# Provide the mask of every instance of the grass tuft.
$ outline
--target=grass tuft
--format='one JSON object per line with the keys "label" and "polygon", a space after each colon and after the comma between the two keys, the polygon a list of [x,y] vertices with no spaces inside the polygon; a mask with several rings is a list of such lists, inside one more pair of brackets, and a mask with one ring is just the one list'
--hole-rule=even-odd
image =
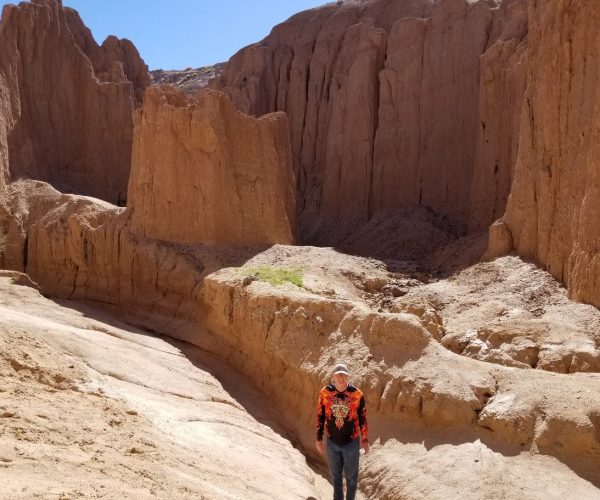
{"label": "grass tuft", "polygon": [[289,283],[293,284],[299,287],[303,286],[302,268],[276,268],[268,266],[259,266],[257,267],[247,267],[239,268],[239,271],[246,276],[254,276],[260,280],[267,282],[273,286]]}

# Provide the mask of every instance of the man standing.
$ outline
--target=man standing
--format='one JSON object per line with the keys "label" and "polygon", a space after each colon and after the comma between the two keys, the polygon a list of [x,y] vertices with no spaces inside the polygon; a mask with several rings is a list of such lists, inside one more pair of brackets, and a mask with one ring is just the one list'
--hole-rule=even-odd
{"label": "man standing", "polygon": [[327,430],[327,453],[331,478],[334,490],[334,500],[343,500],[343,486],[342,472],[346,472],[347,500],[354,500],[357,490],[360,443],[367,454],[369,449],[368,433],[365,400],[363,394],[360,390],[349,384],[349,372],[347,366],[343,364],[337,364],[333,371],[332,383],[320,390],[317,408],[316,429],[316,448],[322,455],[324,451],[323,433]]}

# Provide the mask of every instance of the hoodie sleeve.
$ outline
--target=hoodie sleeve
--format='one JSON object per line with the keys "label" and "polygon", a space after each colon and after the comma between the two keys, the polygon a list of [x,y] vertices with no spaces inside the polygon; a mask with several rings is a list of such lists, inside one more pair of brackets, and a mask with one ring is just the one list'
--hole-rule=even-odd
{"label": "hoodie sleeve", "polygon": [[316,437],[317,441],[321,441],[323,438],[325,419],[325,404],[324,400],[323,391],[320,391],[318,401],[317,407],[316,424]]}
{"label": "hoodie sleeve", "polygon": [[359,424],[362,440],[363,442],[366,441],[368,442],[368,435],[367,414],[366,405],[364,396],[361,396],[358,409],[358,416]]}

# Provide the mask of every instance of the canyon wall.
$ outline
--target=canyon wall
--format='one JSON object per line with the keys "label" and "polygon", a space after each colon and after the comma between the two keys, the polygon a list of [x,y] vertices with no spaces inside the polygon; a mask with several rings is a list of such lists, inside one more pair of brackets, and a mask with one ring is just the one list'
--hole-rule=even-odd
{"label": "canyon wall", "polygon": [[511,193],[503,219],[490,232],[490,247],[496,254],[513,248],[521,255],[536,261],[566,285],[572,298],[600,306],[600,225],[600,150],[598,146],[600,134],[600,117],[598,83],[600,72],[596,63],[600,55],[600,17],[596,3],[590,0],[581,2],[541,0],[529,3],[529,54],[528,87],[522,116],[520,146]]}
{"label": "canyon wall", "polygon": [[268,37],[234,55],[212,86],[225,90],[240,110],[257,116],[277,110],[288,112],[297,183],[298,203],[302,235],[306,241],[333,243],[380,211],[390,211],[424,205],[475,230],[483,230],[503,212],[520,135],[509,128],[518,124],[525,82],[523,66],[527,25],[524,2],[507,0],[503,3],[457,0],[396,2],[388,0],[375,0],[368,2],[344,2],[302,12],[274,28]]}
{"label": "canyon wall", "polygon": [[479,110],[475,148],[475,159],[469,196],[470,203],[468,221],[470,231],[480,231],[485,229],[494,221],[501,217],[504,212],[512,181],[520,142],[520,127],[524,96],[527,85],[528,63],[527,33],[528,29],[527,1],[504,1],[501,5],[494,19],[489,37],[488,48],[480,57]]}
{"label": "canyon wall", "polygon": [[[135,114],[133,162],[128,194],[130,202],[126,209],[86,197],[61,193],[47,183],[33,180],[22,180],[8,184],[0,197],[0,233],[8,236],[6,248],[0,255],[2,267],[30,273],[52,294],[125,304],[127,296],[147,293],[143,303],[161,302],[152,292],[150,265],[142,265],[138,270],[141,282],[135,287],[136,262],[141,252],[152,261],[158,257],[149,248],[160,247],[160,242],[185,248],[207,245],[231,245],[239,247],[263,247],[278,244],[292,244],[295,240],[295,208],[293,170],[286,115],[280,112],[254,119],[237,111],[225,94],[207,88],[194,98],[167,86],[148,89],[142,106]],[[124,283],[132,288],[126,293],[121,290],[124,276],[131,276]]]}
{"label": "canyon wall", "polygon": [[267,245],[277,243],[292,244],[295,240],[295,197],[293,171],[287,119],[284,113],[269,114],[257,119],[238,112],[226,95],[213,90],[203,90],[194,98],[168,86],[148,88],[143,106],[136,113],[131,177],[129,185],[129,205],[132,209],[132,232],[139,236],[188,244],[226,244],[244,246]]}
{"label": "canyon wall", "polygon": [[116,203],[125,203],[133,135],[133,110],[149,81],[147,68],[130,42],[110,37],[101,47],[97,45],[75,11],[63,8],[60,0],[34,0],[30,3],[4,6],[0,25],[0,187],[13,179],[32,178],[50,182],[62,191],[89,195]]}

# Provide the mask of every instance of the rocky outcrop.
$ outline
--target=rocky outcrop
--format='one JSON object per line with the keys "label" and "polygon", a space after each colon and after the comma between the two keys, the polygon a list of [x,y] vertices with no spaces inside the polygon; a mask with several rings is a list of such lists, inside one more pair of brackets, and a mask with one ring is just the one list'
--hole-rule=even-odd
{"label": "rocky outcrop", "polygon": [[524,82],[521,65],[527,28],[522,2],[506,0],[499,9],[495,2],[454,0],[397,2],[389,0],[332,4],[298,14],[276,28],[262,41],[243,49],[231,59],[213,85],[226,91],[240,110],[256,115],[278,110],[288,112],[298,191],[298,208],[305,240],[334,242],[378,212],[402,209],[423,205],[481,231],[503,211],[519,136],[505,129],[519,117]]}
{"label": "rocky outcrop", "polygon": [[[166,322],[159,327],[166,327],[173,319],[172,311],[193,296],[205,266],[191,253],[172,253],[172,245],[135,237],[130,230],[131,210],[116,207],[102,201],[75,195],[64,195],[41,183],[25,181],[10,185],[12,195],[9,235],[15,234],[20,245],[8,246],[5,260],[11,267],[23,269],[48,293],[58,297],[83,299],[118,305],[140,315],[145,308],[155,311],[157,318],[164,317]],[[168,277],[169,289],[165,288],[162,280],[157,275]]]}
{"label": "rocky outcrop", "polygon": [[181,70],[165,70],[159,69],[150,71],[151,82],[155,85],[160,85],[169,84],[179,88],[192,95],[202,88],[206,87],[212,79],[216,78],[220,75],[224,65],[223,63],[217,63],[212,65],[198,68],[188,68]]}
{"label": "rocky outcrop", "polygon": [[[2,267],[27,272],[49,292],[58,296],[79,298],[132,306],[140,303],[167,317],[195,292],[205,266],[194,255],[203,244],[254,246],[293,242],[293,186],[286,117],[280,114],[254,119],[236,111],[226,96],[214,91],[206,91],[190,102],[182,93],[153,89],[148,91],[145,104],[136,117],[136,152],[130,184],[130,206],[126,209],[90,198],[60,193],[46,183],[28,180],[8,184],[0,200],[0,234],[7,234],[6,249],[0,253]],[[160,280],[153,278],[153,271],[179,277],[180,293],[161,288]],[[188,249],[187,257],[171,252],[174,245]],[[238,262],[228,258],[225,251],[224,263]]]}
{"label": "rocky outcrop", "polygon": [[[307,449],[312,448],[312,400],[335,359],[346,359],[352,365],[355,379],[365,391],[369,405],[373,440],[396,436],[394,429],[417,425],[436,432],[473,433],[483,441],[491,440],[519,450],[531,449],[557,456],[595,484],[600,480],[592,466],[600,457],[600,448],[596,439],[599,402],[593,395],[598,381],[594,374],[574,374],[557,381],[555,373],[509,368],[473,360],[446,350],[438,340],[442,333],[428,308],[382,310],[351,290],[349,279],[332,281],[331,272],[348,277],[360,262],[344,262],[333,250],[304,247],[276,247],[246,264],[269,263],[269,252],[278,266],[293,266],[298,260],[309,263],[304,288],[273,287],[264,282],[247,280],[239,269],[217,269],[247,262],[252,254],[231,248],[184,245],[138,237],[131,232],[131,209],[124,210],[70,194],[29,228],[27,271],[46,293],[65,298],[93,300],[118,306],[134,322],[197,345],[228,360],[268,394],[278,393],[272,404],[288,428]],[[374,268],[363,269],[374,287],[381,272]],[[380,461],[369,466],[374,479],[384,466]],[[276,388],[285,380],[287,390],[282,394]],[[570,410],[564,413],[566,393]]]}
{"label": "rocky outcrop", "polygon": [[[29,273],[53,294],[123,304],[141,300],[157,311],[164,296],[173,297],[173,292],[156,290],[156,296],[147,282],[152,267],[168,266],[170,275],[178,265],[163,253],[172,246],[230,245],[253,247],[294,242],[295,216],[292,163],[286,117],[282,112],[255,119],[235,110],[227,95],[206,88],[193,99],[169,86],[152,88],[147,91],[143,107],[136,112],[133,163],[128,195],[130,202],[126,209],[86,197],[61,193],[42,181],[25,180],[8,184],[0,197],[0,234],[7,235],[6,248],[0,254],[0,263],[7,268]],[[201,279],[185,265],[186,273],[179,281],[184,287],[179,300],[191,294]],[[166,316],[175,304],[168,300],[163,311]]]}
{"label": "rocky outcrop", "polygon": [[36,0],[18,5],[4,6],[0,28],[0,175],[2,184],[21,178],[31,178],[50,182],[62,191],[89,195],[116,203],[124,203],[130,166],[133,131],[132,113],[149,80],[146,67],[131,42],[110,37],[100,48],[74,11],[63,8],[60,0]]}
{"label": "rocky outcrop", "polygon": [[150,75],[147,67],[132,42],[126,39],[120,39],[112,35],[108,36],[100,47],[96,42],[91,32],[84,24],[76,10],[69,8],[63,8],[71,32],[77,44],[93,64],[96,77],[105,82],[125,82],[130,81],[133,85],[137,103],[142,102],[145,89],[150,83]]}
{"label": "rocky outcrop", "polygon": [[187,244],[222,244],[252,246],[294,242],[295,214],[293,170],[286,115],[282,113],[267,115],[258,119],[247,116],[236,110],[226,95],[209,89],[202,91],[194,98],[189,98],[182,92],[167,86],[148,89],[143,107],[136,112],[132,171],[129,187],[129,204],[132,210],[132,232],[138,236]]}
{"label": "rocky outcrop", "polygon": [[600,126],[597,89],[600,72],[593,62],[600,56],[600,40],[597,28],[600,19],[596,4],[590,0],[582,2],[560,2],[545,0],[529,3],[529,56],[528,87],[522,115],[520,146],[510,197],[503,218],[490,233],[492,254],[502,252],[509,244],[523,257],[535,259],[567,287],[572,298],[600,306],[600,265],[599,256],[600,227],[598,223],[600,212],[600,175],[598,141]]}
{"label": "rocky outcrop", "polygon": [[[377,213],[421,204],[477,227],[501,211],[513,159],[518,156],[513,191],[504,221],[494,224],[492,249],[515,247],[553,266],[566,248],[583,262],[594,263],[595,230],[590,227],[595,206],[594,111],[576,99],[578,84],[593,97],[594,88],[570,58],[593,57],[595,46],[583,43],[597,17],[590,11],[585,21],[572,14],[582,31],[571,29],[569,3],[535,2],[527,14],[534,24],[532,51],[524,50],[525,14],[521,2],[466,2],[459,0],[393,2],[376,0],[331,5],[296,16],[276,29],[268,39],[235,55],[228,70],[235,84],[224,87],[238,106],[262,117],[243,116],[223,94],[208,90],[191,99],[170,88],[149,89],[143,107],[136,112],[133,163],[127,210],[82,196],[64,195],[40,183],[25,181],[7,187],[0,222],[16,245],[7,257],[17,260],[46,293],[65,298],[92,300],[115,306],[137,324],[192,343],[227,360],[259,387],[285,427],[307,451],[314,446],[312,402],[335,361],[346,360],[367,398],[374,454],[363,461],[364,487],[371,498],[420,497],[408,489],[431,466],[425,457],[415,468],[414,480],[392,457],[404,456],[397,446],[459,450],[465,443],[473,446],[445,472],[430,468],[432,477],[483,477],[478,462],[484,449],[492,463],[553,457],[585,482],[586,493],[600,484],[600,381],[597,373],[574,373],[600,370],[597,336],[589,336],[586,348],[558,358],[551,329],[565,330],[558,317],[570,311],[567,304],[539,322],[548,286],[523,288],[535,308],[525,315],[518,304],[485,304],[481,310],[468,311],[499,277],[483,268],[483,282],[474,282],[448,314],[468,312],[445,342],[444,317],[437,310],[453,302],[441,287],[437,306],[428,294],[403,302],[419,284],[401,275],[391,285],[381,278],[383,262],[352,260],[330,248],[275,246],[258,256],[244,246],[293,241],[293,160],[301,199],[305,236],[333,239]],[[249,266],[265,263],[272,266],[302,265],[311,272],[303,286],[274,287],[252,275]],[[406,157],[419,168],[400,177],[416,184],[397,198],[393,195],[403,188],[393,174]],[[518,490],[500,481],[499,485],[477,484],[480,499]],[[520,113],[526,75],[528,87],[520,135],[504,130]],[[581,275],[581,268],[561,266],[561,277]],[[360,288],[352,283],[358,266],[367,278]],[[446,235],[433,232],[442,259]],[[469,218],[479,200],[486,207],[477,220]],[[551,54],[539,47],[546,29],[550,41]],[[563,116],[589,124],[585,131],[563,120]],[[566,116],[546,107],[544,100],[567,109]],[[290,130],[283,114],[265,114],[274,108],[288,111]],[[569,33],[573,52],[559,50]],[[408,129],[417,120],[418,141]],[[572,175],[568,161],[581,160]],[[594,273],[579,282],[591,287]],[[582,204],[558,205],[580,197]],[[332,272],[345,277],[332,285]],[[538,133],[532,120],[546,123]],[[368,238],[357,233],[357,247]],[[428,484],[421,491],[431,494],[435,488]],[[475,317],[477,331],[467,333]],[[456,471],[468,459],[464,475]],[[336,223],[336,233],[322,233]]]}
{"label": "rocky outcrop", "polygon": [[14,182],[6,186],[0,194],[0,234],[5,236],[5,243],[4,248],[0,250],[0,268],[23,272],[27,269],[29,233],[30,228],[49,212],[60,206],[73,197],[61,193],[48,184],[40,181],[26,180]]}
{"label": "rocky outcrop", "polygon": [[[523,450],[528,449],[556,456],[573,467],[594,484],[599,484],[600,478],[593,464],[600,456],[600,445],[597,439],[599,399],[580,384],[599,385],[598,376],[589,374],[556,380],[556,374],[518,370],[497,366],[457,357],[443,348],[426,328],[428,314],[376,311],[354,301],[318,296],[312,291],[275,288],[258,281],[245,286],[236,270],[222,270],[205,278],[206,320],[211,336],[188,339],[206,348],[217,344],[234,363],[256,380],[266,393],[272,393],[284,379],[287,390],[276,398],[282,414],[294,423],[299,439],[308,449],[312,449],[314,437],[309,426],[313,416],[312,408],[305,404],[329,378],[328,368],[339,359],[346,359],[352,368],[353,380],[365,391],[370,414],[371,438],[385,445],[387,439],[401,434],[401,428],[411,428],[416,423],[426,426],[430,432],[450,432],[453,436],[474,432],[482,442],[493,442]],[[394,498],[395,480],[383,488],[380,478],[384,464],[374,460],[370,465],[371,481],[366,489],[380,487],[379,498]],[[302,349],[307,341],[312,346],[310,350]],[[586,399],[586,403],[576,403],[578,397]],[[566,397],[570,411],[564,412]]]}
{"label": "rocky outcrop", "polygon": [[[417,429],[426,436],[436,435],[444,443],[459,436],[512,450],[510,456],[524,450],[555,456],[593,484],[600,484],[596,466],[600,453],[597,437],[600,405],[597,374],[577,373],[569,375],[506,367],[474,360],[447,350],[439,340],[444,333],[441,318],[431,306],[409,302],[410,307],[385,308],[370,298],[372,292],[385,286],[384,274],[373,260],[344,256],[328,248],[277,246],[252,258],[252,250],[176,243],[140,237],[131,231],[134,208],[120,209],[85,197],[46,193],[44,203],[56,205],[28,227],[27,271],[45,292],[59,297],[90,300],[115,305],[132,322],[192,343],[227,360],[267,394],[278,396],[267,400],[291,434],[310,454],[313,444],[313,404],[308,404],[328,377],[331,364],[343,358],[352,366],[354,378],[367,395],[372,438],[381,457],[391,456],[385,447],[406,429]],[[241,264],[292,267],[301,261],[306,269],[303,287],[274,287],[257,279],[246,279]],[[377,497],[392,496],[404,481],[393,480],[382,485],[378,476],[398,470],[386,460],[373,460],[364,465],[365,488]],[[352,284],[357,272],[364,272],[364,289]],[[286,391],[279,390],[284,379]]]}

